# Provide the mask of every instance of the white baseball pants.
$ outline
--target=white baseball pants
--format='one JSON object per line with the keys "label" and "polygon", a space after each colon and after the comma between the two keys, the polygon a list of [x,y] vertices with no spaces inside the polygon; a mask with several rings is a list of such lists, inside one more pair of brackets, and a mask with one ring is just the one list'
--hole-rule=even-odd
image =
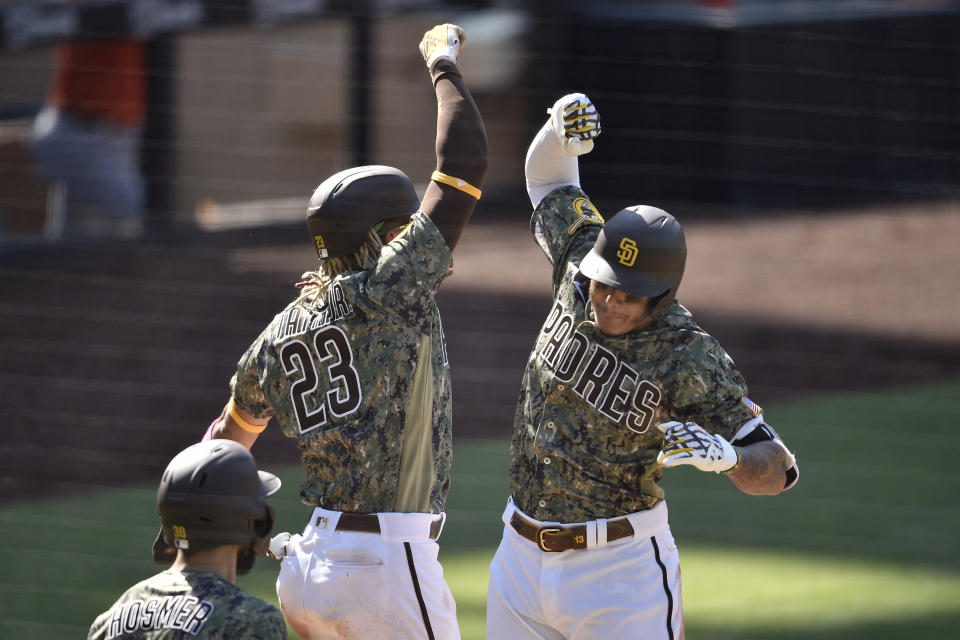
{"label": "white baseball pants", "polygon": [[276,586],[281,608],[287,621],[303,640],[332,640],[392,638],[400,640],[460,640],[454,600],[438,560],[438,545],[430,536],[431,524],[443,516],[428,514],[378,513],[381,533],[337,531],[340,512],[316,508],[302,535],[292,537],[287,545]]}
{"label": "white baseball pants", "polygon": [[[554,552],[543,552],[536,543],[519,535],[509,523],[515,509],[511,499],[503,516],[505,526],[502,540],[491,564],[487,606],[487,639],[492,640],[604,640],[623,638],[650,640],[683,640],[684,634],[679,556],[668,522],[666,504],[662,502],[651,510],[626,515],[634,529],[634,536],[607,542],[600,536],[588,541],[588,548]],[[605,521],[594,521],[587,524],[590,531],[606,531]],[[547,528],[557,523],[541,523],[527,516],[530,521]]]}

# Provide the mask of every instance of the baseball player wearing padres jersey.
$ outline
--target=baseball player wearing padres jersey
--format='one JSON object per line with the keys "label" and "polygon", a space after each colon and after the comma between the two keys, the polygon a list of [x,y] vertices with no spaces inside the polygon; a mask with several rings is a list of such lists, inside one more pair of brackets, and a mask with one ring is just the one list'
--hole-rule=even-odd
{"label": "baseball player wearing padres jersey", "polygon": [[235,585],[236,576],[249,571],[256,556],[266,552],[273,523],[273,514],[265,498],[280,488],[277,476],[258,470],[251,454],[238,443],[218,439],[192,445],[172,459],[163,474],[157,496],[161,530],[154,545],[154,560],[170,568],[131,587],[105,612],[96,618],[89,632],[88,640],[171,640],[185,638],[213,640],[286,640],[287,630],[282,614],[275,606],[244,591]]}
{"label": "baseball player wearing padres jersey", "polygon": [[454,601],[437,558],[451,463],[451,381],[442,325],[435,299],[441,282],[452,270],[452,251],[475,205],[486,168],[486,138],[483,123],[456,65],[464,34],[456,25],[440,25],[425,34],[420,46],[435,87],[438,102],[437,167],[420,203],[408,177],[397,169],[383,166],[354,167],[330,177],[315,190],[309,205],[308,224],[321,268],[305,275],[299,296],[274,318],[239,360],[229,403],[211,435],[236,439],[250,446],[270,418],[298,444],[307,476],[300,493],[302,501],[315,508],[302,534],[275,537],[270,549],[283,559],[276,589],[287,622],[303,638],[460,638]]}
{"label": "baseball player wearing padres jersey", "polygon": [[286,640],[287,631],[282,614],[275,606],[246,592],[214,572],[170,569],[141,582],[129,589],[111,608],[96,619],[88,636],[88,640],[169,640],[194,637],[206,640]]}
{"label": "baseball player wearing padres jersey", "polygon": [[528,361],[516,414],[509,472],[511,496],[503,515],[504,535],[491,565],[487,610],[488,639],[680,639],[684,634],[678,553],[668,524],[666,502],[659,484],[665,468],[687,463],[701,470],[723,472],[746,493],[777,494],[797,481],[795,459],[764,419],[761,409],[747,398],[745,381],[718,342],[702,330],[675,297],[685,266],[686,249],[682,228],[671,214],[651,206],[633,206],[605,221],[580,187],[577,156],[590,151],[601,128],[596,108],[584,94],[571,94],[558,100],[529,148],[526,163],[527,188],[534,208],[530,230],[553,265],[553,302]]}

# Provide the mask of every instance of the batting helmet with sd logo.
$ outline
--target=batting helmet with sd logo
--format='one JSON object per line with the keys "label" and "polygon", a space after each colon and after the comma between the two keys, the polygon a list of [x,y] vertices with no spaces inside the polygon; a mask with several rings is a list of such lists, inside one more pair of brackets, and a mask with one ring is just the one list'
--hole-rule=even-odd
{"label": "batting helmet with sd logo", "polygon": [[238,559],[238,573],[243,573],[252,566],[254,557],[266,554],[275,514],[265,499],[280,488],[281,483],[277,476],[257,469],[254,458],[246,448],[233,440],[215,439],[198,443],[183,450],[172,459],[163,473],[157,494],[157,506],[162,528],[154,545],[154,561],[163,564],[173,562],[177,549],[188,551],[233,544],[242,545]]}
{"label": "batting helmet with sd logo", "polygon": [[656,317],[665,312],[674,299],[684,272],[686,253],[685,237],[680,223],[670,214],[659,208],[643,205],[638,205],[622,209],[605,223],[593,247],[580,264],[579,271],[591,279],[641,297],[659,298],[650,315]]}
{"label": "batting helmet with sd logo", "polygon": [[379,221],[413,215],[418,210],[420,202],[411,180],[404,172],[392,167],[381,165],[367,165],[344,170],[329,177],[315,189],[308,206],[308,228],[319,258],[335,258],[351,254],[361,246],[371,228]]}

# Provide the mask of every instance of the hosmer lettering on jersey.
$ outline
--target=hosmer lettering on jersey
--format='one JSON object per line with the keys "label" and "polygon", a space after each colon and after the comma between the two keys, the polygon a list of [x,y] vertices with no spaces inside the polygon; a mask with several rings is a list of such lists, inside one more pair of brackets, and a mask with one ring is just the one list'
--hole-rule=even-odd
{"label": "hosmer lettering on jersey", "polygon": [[178,595],[153,598],[146,600],[134,600],[114,609],[111,617],[107,635],[108,640],[140,631],[167,629],[183,631],[192,635],[198,635],[205,623],[209,620],[214,609],[213,603],[190,596]]}
{"label": "hosmer lettering on jersey", "polygon": [[276,640],[286,637],[286,626],[279,610],[272,605],[244,591],[221,576],[213,572],[169,569],[133,586],[117,600],[111,608],[97,617],[89,632],[88,640],[151,640],[170,637],[171,632],[201,637],[207,640],[230,640],[243,637],[258,640]]}

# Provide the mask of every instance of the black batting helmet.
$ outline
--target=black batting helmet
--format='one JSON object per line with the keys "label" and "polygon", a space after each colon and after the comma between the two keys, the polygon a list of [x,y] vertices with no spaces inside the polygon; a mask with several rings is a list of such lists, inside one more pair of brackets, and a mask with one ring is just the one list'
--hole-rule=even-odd
{"label": "black batting helmet", "polygon": [[580,272],[591,279],[638,296],[652,298],[663,296],[651,313],[654,317],[662,314],[673,301],[684,272],[686,253],[685,237],[680,223],[670,214],[659,208],[643,205],[639,205],[622,209],[605,223],[593,247],[580,264]]}
{"label": "black batting helmet", "polygon": [[331,176],[318,186],[311,197],[308,207],[308,228],[319,258],[336,258],[353,253],[362,245],[371,227],[381,220],[411,215],[419,209],[420,202],[411,180],[404,172],[392,167],[380,165],[367,165],[345,170]]}
{"label": "black batting helmet", "polygon": [[175,549],[190,550],[207,549],[230,544],[238,544],[258,555],[265,555],[274,518],[266,499],[280,488],[280,480],[275,475],[257,469],[254,458],[244,446],[232,440],[216,439],[191,445],[173,458],[163,473],[157,494],[157,506],[162,529],[154,546],[154,560],[165,565],[175,559]]}

